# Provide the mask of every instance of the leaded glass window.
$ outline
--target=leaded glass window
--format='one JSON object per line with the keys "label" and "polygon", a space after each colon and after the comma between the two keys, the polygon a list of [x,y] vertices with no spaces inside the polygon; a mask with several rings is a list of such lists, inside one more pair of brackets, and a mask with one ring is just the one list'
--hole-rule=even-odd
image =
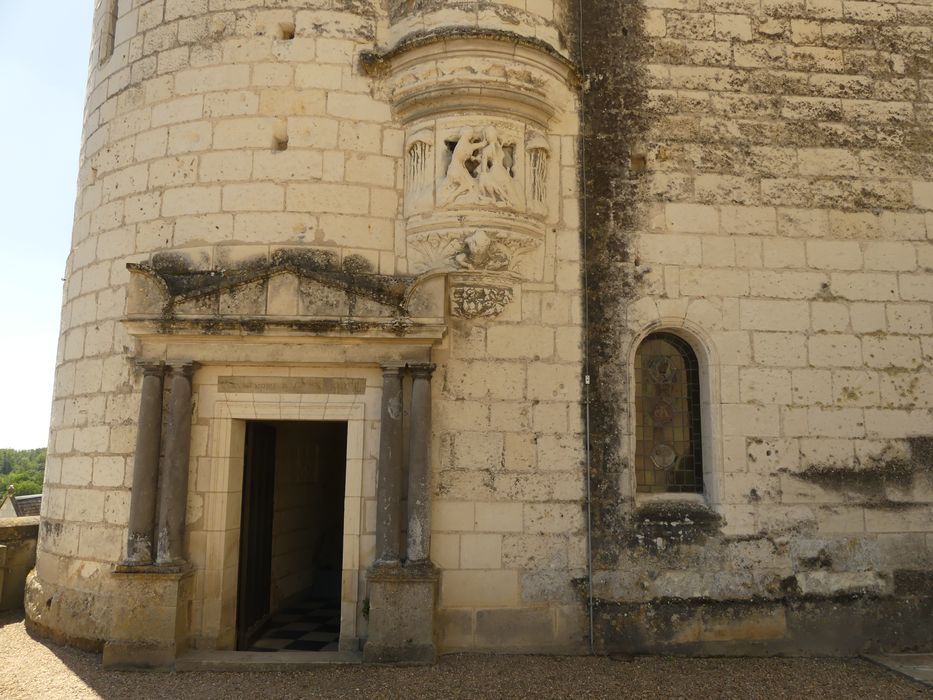
{"label": "leaded glass window", "polygon": [[642,340],[635,357],[636,443],[635,462],[637,491],[641,493],[701,493],[703,489],[703,473],[701,439],[699,368],[695,354],[687,342],[672,333],[657,332]]}

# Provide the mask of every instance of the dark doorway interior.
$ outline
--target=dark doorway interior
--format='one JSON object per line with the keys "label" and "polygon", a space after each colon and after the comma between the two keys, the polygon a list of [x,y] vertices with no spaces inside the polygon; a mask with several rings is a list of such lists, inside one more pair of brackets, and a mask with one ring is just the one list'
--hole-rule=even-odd
{"label": "dark doorway interior", "polygon": [[335,649],[339,632],[340,587],[341,583],[347,424],[343,422],[252,421],[247,423],[244,467],[237,621],[237,649],[258,651]]}

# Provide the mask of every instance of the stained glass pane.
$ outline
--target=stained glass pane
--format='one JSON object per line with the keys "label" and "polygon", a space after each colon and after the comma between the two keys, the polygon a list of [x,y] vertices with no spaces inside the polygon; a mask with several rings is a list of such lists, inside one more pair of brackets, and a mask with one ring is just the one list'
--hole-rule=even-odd
{"label": "stained glass pane", "polygon": [[682,339],[670,333],[655,333],[648,336],[638,348],[635,359],[636,443],[636,467],[637,490],[644,493],[701,493],[703,489],[702,478],[702,454],[700,438],[700,398],[698,362],[690,346]]}

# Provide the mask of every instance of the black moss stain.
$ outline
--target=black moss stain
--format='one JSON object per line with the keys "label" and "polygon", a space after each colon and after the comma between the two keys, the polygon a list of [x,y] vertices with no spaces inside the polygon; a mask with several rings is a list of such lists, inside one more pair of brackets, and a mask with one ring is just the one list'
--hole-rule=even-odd
{"label": "black moss stain", "polygon": [[632,339],[626,329],[627,304],[635,295],[633,269],[632,239],[638,226],[637,204],[645,170],[631,167],[638,144],[647,128],[647,96],[644,69],[650,46],[643,30],[645,10],[641,3],[612,0],[577,0],[582,18],[581,35],[587,38],[578,46],[585,87],[582,94],[583,130],[581,157],[584,198],[585,290],[588,312],[586,343],[590,379],[589,402],[591,511],[593,564],[596,571],[615,568],[626,541],[630,541],[632,503],[624,503],[620,485],[627,472],[619,426],[625,424],[628,408],[627,368],[624,359]]}
{"label": "black moss stain", "polygon": [[920,620],[933,618],[933,595],[887,598],[858,594],[844,594],[831,596],[786,597],[781,599],[717,600],[705,598],[683,599],[659,599],[644,603],[614,603],[600,600],[596,609],[597,634],[605,640],[607,653],[626,654],[662,653],[716,655],[765,655],[810,653],[848,656],[879,651],[922,651],[933,647],[933,626],[916,624]]}
{"label": "black moss stain", "polygon": [[858,504],[867,507],[892,508],[922,506],[927,504],[910,502],[892,501],[887,494],[887,489],[892,486],[902,490],[909,490],[918,474],[933,474],[933,436],[916,436],[905,439],[910,452],[907,457],[896,456],[888,458],[881,456],[870,458],[867,464],[855,467],[830,464],[814,464],[799,472],[781,470],[800,480],[815,484],[825,489],[852,494],[860,499]]}
{"label": "black moss stain", "polygon": [[[365,322],[352,319],[291,321],[286,324],[291,329],[302,332],[317,333],[338,331],[361,332],[373,329],[383,329],[402,335],[410,325],[405,297],[417,278],[410,276],[393,276],[376,274],[368,260],[359,255],[349,255],[342,260],[332,251],[313,249],[285,249],[276,250],[269,258],[259,257],[237,263],[236,268],[200,270],[186,254],[174,252],[157,253],[148,264],[127,264],[128,269],[150,274],[161,280],[169,294],[162,313],[162,332],[169,332],[180,325],[175,313],[178,305],[184,303],[203,304],[206,312],[215,307],[221,293],[236,297],[250,285],[265,284],[273,275],[285,272],[291,273],[300,280],[310,280],[342,292],[347,296],[349,308],[354,309],[359,298],[374,301],[392,310],[395,318],[386,322]],[[217,315],[212,318],[200,319],[197,324],[200,331],[210,334],[231,330],[252,334],[263,333],[270,322],[260,319],[230,319]]]}
{"label": "black moss stain", "polygon": [[639,507],[630,519],[630,527],[622,542],[630,548],[641,549],[651,553],[661,553],[679,545],[702,544],[710,537],[719,536],[722,523],[721,517],[703,504],[686,502],[658,502]]}
{"label": "black moss stain", "polygon": [[366,297],[383,304],[403,310],[405,294],[415,278],[374,274],[370,263],[363,256],[349,255],[342,262],[334,252],[314,249],[281,249],[274,252],[270,259],[258,258],[240,263],[234,269],[198,270],[188,257],[179,253],[161,253],[154,255],[150,265],[135,265],[131,267],[154,273],[164,281],[170,295],[177,300],[192,300],[268,278],[277,273],[290,272],[300,278],[311,279],[328,286],[343,290],[352,295]]}

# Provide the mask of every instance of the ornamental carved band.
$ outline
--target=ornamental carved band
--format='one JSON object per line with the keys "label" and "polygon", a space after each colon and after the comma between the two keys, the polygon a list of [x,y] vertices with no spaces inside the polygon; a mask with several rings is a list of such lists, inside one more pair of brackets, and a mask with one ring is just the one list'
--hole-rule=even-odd
{"label": "ornamental carved band", "polygon": [[512,289],[507,287],[467,286],[451,288],[451,315],[458,317],[468,319],[495,317],[500,314],[512,299],[513,295]]}

